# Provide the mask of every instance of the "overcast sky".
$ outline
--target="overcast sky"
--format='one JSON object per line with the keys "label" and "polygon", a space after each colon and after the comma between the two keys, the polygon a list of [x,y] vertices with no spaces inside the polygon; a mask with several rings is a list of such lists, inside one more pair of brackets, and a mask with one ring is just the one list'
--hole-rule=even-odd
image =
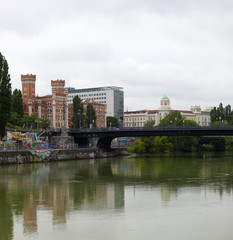
{"label": "overcast sky", "polygon": [[165,95],[170,97],[172,109],[189,110],[191,105],[200,105],[203,110],[209,106],[216,106],[220,103],[233,105],[233,0],[102,0],[42,0],[38,1],[24,0],[1,0],[0,13],[0,51],[7,59],[12,82],[12,88],[21,89],[21,74],[37,74],[36,91],[39,96],[51,93],[51,80],[61,79],[66,81],[66,87],[83,88],[106,86],[118,86],[124,88],[125,98],[125,110],[158,109],[160,98]]}

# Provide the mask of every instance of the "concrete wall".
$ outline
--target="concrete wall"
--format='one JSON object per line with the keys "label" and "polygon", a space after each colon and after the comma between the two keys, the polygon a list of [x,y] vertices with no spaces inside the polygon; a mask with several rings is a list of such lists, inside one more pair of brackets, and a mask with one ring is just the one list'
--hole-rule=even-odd
{"label": "concrete wall", "polygon": [[77,149],[73,150],[63,149],[52,149],[50,150],[33,150],[11,151],[1,151],[0,154],[0,164],[5,164],[28,163],[43,162],[52,161],[75,160],[82,159],[86,159],[101,158],[118,156],[127,154],[125,149],[114,149],[110,151],[102,150],[104,149]]}

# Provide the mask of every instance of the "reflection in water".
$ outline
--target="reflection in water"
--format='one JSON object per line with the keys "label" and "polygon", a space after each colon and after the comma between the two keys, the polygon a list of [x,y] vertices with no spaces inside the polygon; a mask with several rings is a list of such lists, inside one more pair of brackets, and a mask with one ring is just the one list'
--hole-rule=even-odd
{"label": "reflection in water", "polygon": [[5,240],[12,239],[13,231],[13,215],[12,213],[10,204],[7,198],[7,193],[6,189],[1,186],[1,183],[0,186],[0,240]]}
{"label": "reflection in water", "polygon": [[51,212],[51,219],[45,219],[50,222],[55,226],[66,225],[70,213],[80,212],[86,212],[100,213],[107,211],[124,212],[125,206],[127,199],[126,193],[127,189],[133,189],[135,199],[137,196],[136,192],[159,189],[161,202],[168,203],[174,198],[178,198],[181,193],[188,191],[193,195],[200,196],[204,194],[218,193],[221,198],[225,194],[232,195],[233,173],[233,161],[231,156],[204,156],[191,155],[169,156],[162,155],[148,158],[143,157],[114,159],[105,159],[50,163],[46,164],[4,166],[0,166],[0,240],[13,239],[13,216],[23,216],[23,234],[36,234],[39,230],[38,226],[39,212],[44,211]]}

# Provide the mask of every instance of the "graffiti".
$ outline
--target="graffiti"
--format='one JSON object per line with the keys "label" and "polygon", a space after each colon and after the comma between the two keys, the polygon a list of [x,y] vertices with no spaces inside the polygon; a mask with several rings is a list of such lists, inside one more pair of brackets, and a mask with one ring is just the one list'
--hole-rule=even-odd
{"label": "graffiti", "polygon": [[60,160],[63,160],[72,159],[73,155],[71,154],[60,154],[56,157]]}
{"label": "graffiti", "polygon": [[89,158],[95,158],[95,154],[96,153],[93,152],[89,153]]}
{"label": "graffiti", "polygon": [[51,151],[50,149],[46,149],[44,150],[37,150],[33,151],[33,155],[31,157],[31,161],[33,162],[38,161],[42,161],[49,157],[51,155]]}

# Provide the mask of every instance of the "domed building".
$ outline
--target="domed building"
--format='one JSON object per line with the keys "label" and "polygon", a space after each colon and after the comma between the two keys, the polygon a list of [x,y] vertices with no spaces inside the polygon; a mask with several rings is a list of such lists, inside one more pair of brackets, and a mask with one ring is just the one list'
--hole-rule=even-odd
{"label": "domed building", "polygon": [[[169,114],[169,112],[173,110],[170,105],[170,100],[167,96],[163,96],[160,100],[160,106],[158,110],[146,110],[130,111],[124,112],[124,127],[144,127],[145,122],[149,120],[154,120],[155,122],[155,126],[159,125],[160,121]],[[201,111],[201,107],[199,106],[191,106],[190,110],[175,110],[180,112],[183,118],[197,122],[200,126],[209,126],[210,124],[210,107],[209,109],[205,111]]]}
{"label": "domed building", "polygon": [[170,112],[171,109],[170,104],[170,100],[167,96],[163,96],[165,97],[162,97],[160,101],[160,105],[159,110],[169,110]]}

